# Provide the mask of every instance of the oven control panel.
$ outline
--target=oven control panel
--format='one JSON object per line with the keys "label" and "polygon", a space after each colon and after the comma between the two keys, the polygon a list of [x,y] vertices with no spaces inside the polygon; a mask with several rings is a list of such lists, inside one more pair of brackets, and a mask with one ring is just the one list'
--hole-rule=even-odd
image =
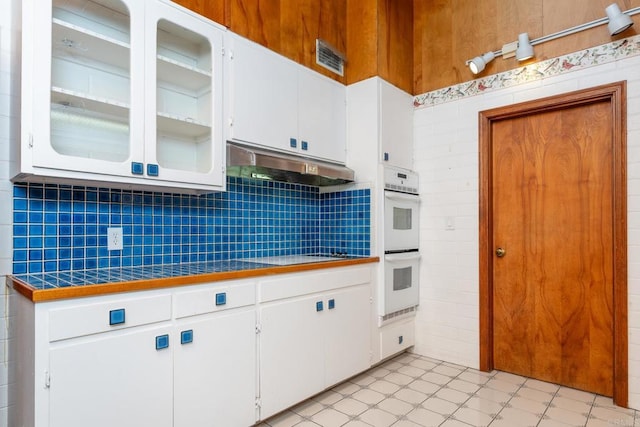
{"label": "oven control panel", "polygon": [[384,166],[384,189],[386,190],[414,194],[418,194],[419,184],[418,173],[408,170],[394,167]]}

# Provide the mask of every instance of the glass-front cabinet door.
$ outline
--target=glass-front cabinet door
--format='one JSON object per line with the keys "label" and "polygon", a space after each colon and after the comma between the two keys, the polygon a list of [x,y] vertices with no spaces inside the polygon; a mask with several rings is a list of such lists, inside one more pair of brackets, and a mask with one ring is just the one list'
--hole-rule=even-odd
{"label": "glass-front cabinet door", "polygon": [[34,28],[23,33],[23,137],[20,165],[22,175],[118,182],[208,191],[224,188],[224,145],[222,127],[222,56],[223,30],[211,22],[167,0],[25,0],[23,4],[24,28]]}
{"label": "glass-front cabinet door", "polygon": [[[125,175],[131,172],[130,162],[143,159],[143,148],[137,141],[142,141],[144,129],[134,118],[144,109],[143,70],[143,30],[144,2],[133,0],[54,0],[50,2],[38,2],[34,13],[36,33],[44,35],[36,40],[32,81],[33,88],[32,161],[34,166],[111,175]],[[50,49],[50,55],[44,54]]]}
{"label": "glass-front cabinet door", "polygon": [[195,19],[189,14],[159,1],[154,8],[146,11],[148,35],[146,40],[147,65],[146,92],[148,107],[145,118],[147,175],[162,180],[218,185],[222,184],[222,158],[224,154],[223,133],[223,129],[217,124],[222,122],[222,53],[223,33],[204,20]]}

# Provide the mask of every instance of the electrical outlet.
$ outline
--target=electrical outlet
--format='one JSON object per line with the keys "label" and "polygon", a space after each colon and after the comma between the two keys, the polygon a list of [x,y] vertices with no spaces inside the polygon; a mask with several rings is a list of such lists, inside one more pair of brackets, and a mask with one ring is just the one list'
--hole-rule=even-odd
{"label": "electrical outlet", "polygon": [[122,227],[111,227],[107,229],[107,233],[108,249],[109,251],[114,250],[123,250],[123,244]]}

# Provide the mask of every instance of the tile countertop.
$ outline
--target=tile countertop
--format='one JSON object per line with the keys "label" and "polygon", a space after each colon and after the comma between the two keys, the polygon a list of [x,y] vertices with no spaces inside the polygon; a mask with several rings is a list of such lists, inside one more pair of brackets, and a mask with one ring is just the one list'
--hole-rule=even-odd
{"label": "tile countertop", "polygon": [[17,292],[34,302],[135,291],[236,279],[331,268],[378,262],[378,257],[335,258],[319,256],[283,257],[255,258],[248,260],[229,260],[157,266],[143,266],[32,274],[14,275],[7,276],[7,285],[13,287]]}

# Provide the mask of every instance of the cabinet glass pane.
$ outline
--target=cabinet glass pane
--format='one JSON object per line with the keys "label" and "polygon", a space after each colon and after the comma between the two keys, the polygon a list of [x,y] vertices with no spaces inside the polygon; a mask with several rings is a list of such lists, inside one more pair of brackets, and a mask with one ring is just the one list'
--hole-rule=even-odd
{"label": "cabinet glass pane", "polygon": [[207,38],[166,20],[160,20],[158,24],[157,39],[157,161],[164,168],[206,173],[212,169],[212,46]]}
{"label": "cabinet glass pane", "polygon": [[128,158],[130,150],[129,124],[130,120],[130,19],[127,7],[120,0],[54,0],[52,25],[51,114],[51,145],[58,153],[71,156],[121,162]]}

